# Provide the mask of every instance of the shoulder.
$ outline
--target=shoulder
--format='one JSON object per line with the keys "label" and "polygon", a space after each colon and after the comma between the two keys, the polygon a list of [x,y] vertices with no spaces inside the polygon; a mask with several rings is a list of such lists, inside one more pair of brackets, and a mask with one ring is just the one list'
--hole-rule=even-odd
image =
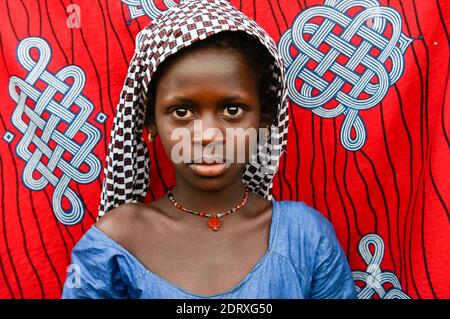
{"label": "shoulder", "polygon": [[114,208],[109,211],[103,216],[94,224],[95,228],[96,228],[111,238],[119,242],[123,242],[127,239],[129,231],[135,225],[141,214],[138,213],[142,211],[142,204],[132,203],[126,203]]}
{"label": "shoulder", "polygon": [[87,230],[78,241],[72,250],[72,258],[78,260],[79,263],[91,264],[93,268],[98,264],[105,264],[129,255],[129,247],[131,242],[135,239],[136,229],[141,213],[143,208],[133,203],[128,203],[117,207],[109,211]]}
{"label": "shoulder", "polygon": [[101,258],[105,252],[111,253],[121,250],[121,245],[126,239],[129,231],[137,215],[138,207],[131,203],[121,205],[109,211],[87,230],[73,248],[72,255],[88,256],[91,253],[97,256],[94,258]]}
{"label": "shoulder", "polygon": [[[119,274],[125,278],[133,278],[140,275],[143,271],[139,264],[131,255],[126,246],[127,241],[133,240],[134,231],[133,226],[138,218],[140,212],[143,208],[131,203],[119,206],[109,211],[96,223],[87,231],[83,235],[73,248],[71,254],[72,263],[81,273],[85,272],[91,274],[94,282],[96,277],[103,282],[110,282],[115,279],[113,277]],[[87,276],[85,280],[91,280]]]}
{"label": "shoulder", "polygon": [[73,248],[71,254],[71,263],[63,289],[62,298],[121,298],[126,296],[126,291],[125,286],[135,278],[141,274],[140,269],[133,259],[129,258],[127,251],[115,240],[120,236],[123,231],[119,224],[127,221],[126,215],[130,212],[126,206],[111,210],[104,216],[86,232],[83,235]]}
{"label": "shoulder", "polygon": [[334,228],[328,219],[320,212],[303,202],[293,201],[278,201],[279,215],[279,220],[280,226],[292,232],[296,232],[300,235],[306,236],[310,239],[320,239],[321,236],[326,236],[334,234]]}
{"label": "shoulder", "polygon": [[337,243],[335,231],[329,220],[316,210],[303,202],[289,201],[278,201],[278,222],[276,239],[276,243],[274,248],[275,252],[289,259],[295,267],[302,271],[306,276],[310,276],[318,253],[322,248],[325,243]]}
{"label": "shoulder", "polygon": [[355,298],[356,294],[355,285],[350,267],[344,251],[338,239],[334,228],[330,221],[318,211],[301,202],[289,202],[280,202],[280,224],[283,229],[280,236],[289,236],[282,238],[283,243],[278,246],[282,254],[298,269],[309,279],[310,285],[307,290],[307,295],[311,298]]}

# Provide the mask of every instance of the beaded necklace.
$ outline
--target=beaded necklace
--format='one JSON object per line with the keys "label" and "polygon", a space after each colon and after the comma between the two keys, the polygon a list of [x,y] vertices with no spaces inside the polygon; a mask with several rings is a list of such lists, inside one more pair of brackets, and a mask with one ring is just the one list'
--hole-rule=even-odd
{"label": "beaded necklace", "polygon": [[220,228],[221,224],[220,218],[229,214],[235,212],[241,208],[246,204],[248,197],[248,193],[249,189],[248,186],[245,186],[245,190],[243,198],[241,202],[236,206],[222,213],[217,214],[213,215],[209,213],[201,212],[196,211],[185,207],[175,200],[172,192],[168,191],[167,195],[170,200],[174,206],[183,211],[189,213],[208,218],[207,225],[216,232]]}

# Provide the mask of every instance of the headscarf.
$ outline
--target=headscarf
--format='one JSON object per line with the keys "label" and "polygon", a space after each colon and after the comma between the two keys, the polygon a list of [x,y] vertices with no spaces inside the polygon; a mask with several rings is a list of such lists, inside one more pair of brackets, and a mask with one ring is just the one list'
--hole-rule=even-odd
{"label": "headscarf", "polygon": [[272,68],[273,73],[271,90],[277,94],[277,114],[271,125],[269,139],[258,142],[257,147],[246,164],[241,181],[248,186],[251,191],[267,199],[272,201],[272,182],[278,167],[280,157],[286,149],[288,125],[287,92],[284,77],[283,61],[272,38],[254,21],[235,8],[227,0],[184,0],[179,5],[170,8],[139,32],[136,38],[136,48],[128,70],[118,105],[112,128],[110,141],[107,150],[103,184],[99,208],[98,219],[111,209],[128,202],[143,202],[149,186],[150,161],[146,142],[143,138],[144,122],[148,100],[147,95],[149,84],[157,68],[165,59],[191,44],[223,31],[243,31],[257,38],[268,50],[273,58]]}

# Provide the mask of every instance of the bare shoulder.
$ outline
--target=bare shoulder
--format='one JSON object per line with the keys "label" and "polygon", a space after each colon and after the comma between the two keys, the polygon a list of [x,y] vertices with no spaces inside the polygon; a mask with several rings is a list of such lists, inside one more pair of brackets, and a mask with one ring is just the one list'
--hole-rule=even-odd
{"label": "bare shoulder", "polygon": [[119,206],[109,211],[103,216],[95,223],[96,228],[97,228],[113,239],[121,243],[128,241],[130,237],[130,233],[135,229],[139,222],[139,219],[143,218],[143,213],[145,210],[145,205],[137,203],[127,203]]}

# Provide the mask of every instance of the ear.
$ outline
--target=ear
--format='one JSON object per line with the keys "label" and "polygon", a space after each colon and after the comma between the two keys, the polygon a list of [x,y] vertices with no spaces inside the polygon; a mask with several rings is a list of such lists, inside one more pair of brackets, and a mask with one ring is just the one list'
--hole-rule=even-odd
{"label": "ear", "polygon": [[260,127],[264,128],[265,127],[272,124],[273,119],[271,115],[263,113],[262,115],[261,113],[260,123]]}
{"label": "ear", "polygon": [[152,136],[154,136],[158,134],[158,130],[156,124],[154,123],[150,123],[152,124],[147,124],[146,127],[148,131],[148,132],[152,134]]}

